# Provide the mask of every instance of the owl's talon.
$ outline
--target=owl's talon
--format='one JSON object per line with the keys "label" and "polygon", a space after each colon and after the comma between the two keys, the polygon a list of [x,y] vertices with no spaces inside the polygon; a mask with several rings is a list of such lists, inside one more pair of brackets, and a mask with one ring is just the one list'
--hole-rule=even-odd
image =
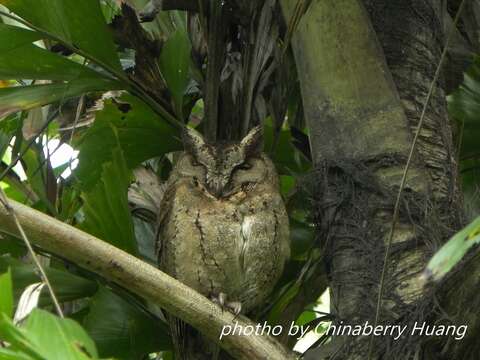
{"label": "owl's talon", "polygon": [[223,309],[221,310],[226,310],[232,312],[235,316],[236,317],[240,314],[242,307],[242,306],[241,302],[237,302],[235,301],[231,302],[227,302],[227,294],[226,294],[222,292],[216,296],[212,297],[212,301],[217,304]]}
{"label": "owl's talon", "polygon": [[226,303],[227,298],[227,294],[226,294],[222,292],[220,292],[218,296],[218,301],[222,308],[224,308]]}
{"label": "owl's talon", "polygon": [[225,293],[222,292],[217,295],[219,296],[211,296],[211,301],[219,305],[222,309],[222,311],[225,307],[227,296]]}
{"label": "owl's talon", "polygon": [[229,302],[227,305],[228,308],[232,311],[235,316],[235,318],[240,314],[242,309],[242,305],[241,302]]}

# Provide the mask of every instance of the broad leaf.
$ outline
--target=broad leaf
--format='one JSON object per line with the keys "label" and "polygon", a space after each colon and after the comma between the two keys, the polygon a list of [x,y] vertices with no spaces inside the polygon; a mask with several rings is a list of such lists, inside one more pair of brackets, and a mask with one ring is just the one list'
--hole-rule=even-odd
{"label": "broad leaf", "polygon": [[94,79],[86,78],[73,80],[68,83],[59,83],[43,85],[21,86],[5,88],[0,88],[0,118],[12,113],[22,110],[26,110],[37,107],[57,101],[63,101],[76,96],[87,92],[107,90],[121,89],[122,85],[116,81],[102,78]]}
{"label": "broad leaf", "polygon": [[425,278],[437,281],[444,277],[464,256],[472,246],[480,244],[480,217],[479,217],[455,235],[445,244],[438,251],[429,262],[425,271]]}
{"label": "broad leaf", "polygon": [[300,314],[300,316],[296,319],[295,323],[296,325],[303,326],[313,321],[317,318],[317,314],[316,313],[313,309],[316,304],[314,304],[309,306]]}
{"label": "broad leaf", "polygon": [[43,49],[35,45],[26,45],[7,52],[3,52],[0,56],[0,79],[7,79],[58,80],[72,80],[82,78],[90,78],[95,79],[105,77],[87,67]]}
{"label": "broad leaf", "polygon": [[38,33],[21,28],[2,24],[0,24],[0,79],[25,79],[58,80],[70,80],[78,78],[98,78],[103,76],[91,69],[33,44],[32,43],[40,38]]}
{"label": "broad leaf", "polygon": [[[0,313],[0,340],[7,341],[10,345],[9,350],[12,351],[21,353],[25,355],[29,358],[36,360],[45,360],[39,353],[33,344],[30,340],[26,331],[15,326],[12,322],[9,317],[2,313]],[[6,356],[11,355],[11,353],[6,353]]]}
{"label": "broad leaf", "polygon": [[13,354],[19,354],[18,359],[51,360],[77,360],[98,359],[97,351],[94,343],[91,339],[78,323],[70,319],[61,319],[43,310],[35,309],[28,318],[22,327],[16,327],[4,314],[0,314],[0,339],[7,341],[10,345],[6,351],[0,348],[0,359],[11,359]]}
{"label": "broad leaf", "polygon": [[8,348],[0,348],[0,360],[35,360],[35,358],[28,355],[20,351],[15,351]]}
{"label": "broad leaf", "polygon": [[84,326],[97,345],[99,351],[102,356],[112,356],[119,359],[131,360],[144,359],[146,354],[169,349],[171,345],[166,328],[159,319],[155,318],[148,313],[119,296],[103,287],[92,299],[90,305],[90,311],[84,321]]}
{"label": "broad leaf", "polygon": [[[45,270],[60,302],[69,301],[87,297],[92,295],[96,292],[97,288],[96,282],[83,278],[62,270],[49,267]],[[10,267],[13,281],[13,291],[15,299],[18,299],[23,291],[28,285],[41,281],[40,277],[31,264],[27,264],[13,258],[6,256],[0,256],[0,273],[6,271]],[[51,302],[49,295],[44,292],[41,297],[41,304],[46,304]]]}
{"label": "broad leaf", "polygon": [[[127,166],[121,150],[118,145],[118,140],[116,146],[109,149],[112,153],[112,160],[102,165],[102,172],[99,180],[93,188],[83,193],[82,198],[84,202],[83,208],[85,219],[81,226],[82,229],[132,254],[137,255],[138,251],[134,232],[133,223],[128,205],[128,197],[127,195],[128,187],[132,179],[132,175]],[[110,136],[116,137],[116,133]],[[114,133],[114,129],[109,129]]]}
{"label": "broad leaf", "polygon": [[1,23],[0,24],[0,53],[2,56],[7,52],[22,46],[27,45],[42,39],[45,37],[37,32],[32,31],[22,28]]}
{"label": "broad leaf", "polygon": [[191,48],[190,41],[186,32],[184,29],[178,29],[167,41],[163,47],[160,57],[160,65],[162,74],[173,97],[177,114],[181,118],[183,118],[182,110],[183,106],[183,97],[189,81],[189,68],[191,55],[190,54]]}
{"label": "broad leaf", "polygon": [[11,272],[10,267],[6,273],[0,275],[0,313],[4,313],[6,315],[11,318],[13,314],[13,292]]}
{"label": "broad leaf", "polygon": [[94,125],[85,133],[79,144],[79,165],[75,173],[83,188],[90,189],[99,179],[103,163],[110,161],[112,157],[112,150],[117,141],[112,130],[114,128],[129,169],[133,169],[142,162],[151,158],[160,156],[166,153],[183,149],[176,130],[168,125],[145,104],[138,99],[130,95],[124,95],[117,104],[110,101],[106,101],[104,109],[97,113]]}
{"label": "broad leaf", "polygon": [[2,4],[15,13],[35,26],[59,38],[63,41],[77,48],[90,55],[101,63],[117,71],[121,71],[120,64],[111,35],[108,30],[98,0],[0,0],[0,4]]}
{"label": "broad leaf", "polygon": [[28,335],[28,338],[35,348],[45,359],[52,360],[83,360],[90,357],[95,358],[99,358],[95,344],[80,325],[71,319],[61,319],[43,310],[35,309],[27,319],[24,328]]}

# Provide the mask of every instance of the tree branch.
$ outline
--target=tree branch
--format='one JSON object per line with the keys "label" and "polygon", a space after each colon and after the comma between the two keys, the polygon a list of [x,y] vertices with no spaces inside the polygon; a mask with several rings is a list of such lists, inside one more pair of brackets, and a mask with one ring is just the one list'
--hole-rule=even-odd
{"label": "tree branch", "polygon": [[[192,289],[152,266],[120,250],[97,238],[35,210],[10,199],[10,204],[28,235],[32,243],[51,253],[60,255],[65,258],[86,269],[90,270],[156,304],[188,323],[199,330],[210,339],[218,342],[223,325],[234,325],[237,321],[239,326],[256,325],[244,317],[235,318],[233,314],[223,311],[220,307]],[[237,359],[295,359],[294,355],[288,351],[274,339],[269,336],[247,336],[232,335],[223,337],[219,345]],[[0,207],[0,231],[19,237],[18,230],[13,219],[4,207]]]}

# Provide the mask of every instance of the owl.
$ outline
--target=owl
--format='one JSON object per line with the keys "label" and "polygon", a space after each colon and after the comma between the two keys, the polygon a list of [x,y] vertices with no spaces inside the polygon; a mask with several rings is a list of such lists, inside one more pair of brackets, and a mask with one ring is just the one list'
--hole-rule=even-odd
{"label": "owl", "polygon": [[[206,296],[234,310],[246,314],[266,300],[282,273],[284,265],[290,254],[288,217],[279,189],[279,180],[273,163],[262,150],[262,127],[255,127],[238,143],[226,143],[210,144],[194,129],[186,128],[183,138],[185,151],[180,157],[170,175],[161,204],[159,216],[158,257],[160,269]],[[198,359],[198,345],[192,337],[193,329],[173,318],[170,324],[177,359]]]}

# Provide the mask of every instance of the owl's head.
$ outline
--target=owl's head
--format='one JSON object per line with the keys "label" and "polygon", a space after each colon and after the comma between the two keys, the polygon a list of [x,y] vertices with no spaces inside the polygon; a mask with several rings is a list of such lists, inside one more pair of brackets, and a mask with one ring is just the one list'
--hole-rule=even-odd
{"label": "owl's head", "polygon": [[200,133],[191,128],[186,128],[184,132],[183,139],[186,155],[179,165],[184,176],[190,176],[203,185],[209,193],[218,198],[230,193],[240,186],[258,182],[264,176],[266,171],[262,153],[262,128],[259,125],[250,131],[239,143],[223,143],[211,144],[207,143]]}

